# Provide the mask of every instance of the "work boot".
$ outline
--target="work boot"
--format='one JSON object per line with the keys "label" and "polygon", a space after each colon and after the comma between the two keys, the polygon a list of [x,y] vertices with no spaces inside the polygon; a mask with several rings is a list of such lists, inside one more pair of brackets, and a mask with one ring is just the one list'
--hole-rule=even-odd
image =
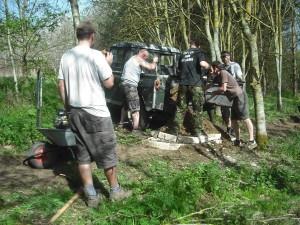
{"label": "work boot", "polygon": [[100,200],[100,195],[98,194],[96,195],[91,195],[85,196],[85,202],[87,206],[93,208],[97,208],[99,204],[101,199]]}
{"label": "work boot", "polygon": [[235,146],[242,147],[242,145],[241,140],[236,139],[236,141],[235,139],[233,143],[234,145]]}
{"label": "work boot", "polygon": [[253,141],[249,141],[247,144],[247,148],[251,150],[256,148],[257,146],[257,144],[255,140],[251,140]]}
{"label": "work boot", "polygon": [[132,195],[132,191],[127,191],[123,189],[120,187],[119,186],[118,190],[110,191],[110,195],[109,197],[112,202],[119,201],[120,201],[129,197]]}

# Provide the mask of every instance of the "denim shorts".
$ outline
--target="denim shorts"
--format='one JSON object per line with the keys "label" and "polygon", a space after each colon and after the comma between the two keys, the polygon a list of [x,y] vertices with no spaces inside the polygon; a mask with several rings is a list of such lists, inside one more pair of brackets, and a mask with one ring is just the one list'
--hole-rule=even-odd
{"label": "denim shorts", "polygon": [[78,108],[71,108],[70,115],[70,122],[71,128],[75,135],[76,140],[77,148],[74,152],[79,164],[88,164],[95,160],[98,168],[103,168],[105,169],[113,167],[117,165],[116,144],[116,138],[113,127],[112,121],[110,117],[98,117],[90,114],[82,109]]}

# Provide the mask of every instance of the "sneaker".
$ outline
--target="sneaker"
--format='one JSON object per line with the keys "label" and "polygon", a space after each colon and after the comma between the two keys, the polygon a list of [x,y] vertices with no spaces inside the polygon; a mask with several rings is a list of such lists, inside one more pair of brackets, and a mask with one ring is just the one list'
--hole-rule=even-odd
{"label": "sneaker", "polygon": [[113,193],[111,190],[110,195],[109,197],[112,202],[116,201],[120,201],[129,197],[132,195],[132,191],[127,191],[121,188],[117,191],[113,191]]}
{"label": "sneaker", "polygon": [[98,193],[97,195],[93,195],[85,196],[86,199],[85,200],[86,205],[89,207],[93,208],[97,208],[100,202],[100,197]]}
{"label": "sneaker", "polygon": [[251,141],[249,141],[247,145],[248,149],[250,149],[251,150],[256,148],[257,146],[257,144],[255,140]]}

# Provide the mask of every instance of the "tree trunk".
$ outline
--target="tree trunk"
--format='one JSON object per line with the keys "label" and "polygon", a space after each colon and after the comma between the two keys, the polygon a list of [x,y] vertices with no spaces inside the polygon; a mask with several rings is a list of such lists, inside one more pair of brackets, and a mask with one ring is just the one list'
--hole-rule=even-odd
{"label": "tree trunk", "polygon": [[24,75],[26,76],[28,72],[27,53],[28,55],[28,44],[26,40],[28,35],[27,31],[26,12],[28,5],[28,0],[22,0],[24,1],[16,0],[17,5],[18,9],[19,17],[21,21],[21,31],[22,35],[21,39],[22,59],[22,65],[21,69],[23,77]]}
{"label": "tree trunk", "polygon": [[184,13],[183,4],[182,0],[179,0],[180,13],[179,18],[180,18],[180,22],[181,34],[182,32],[185,48],[186,49],[190,48],[189,47],[189,41],[187,29],[185,19]]}
{"label": "tree trunk", "polygon": [[158,44],[159,42],[162,46],[163,42],[162,44],[160,29],[159,24],[159,18],[157,10],[157,6],[155,0],[151,0],[151,4],[153,8],[153,12],[154,16],[155,17],[153,22],[154,22],[156,37],[157,35]]}
{"label": "tree trunk", "polygon": [[[19,94],[18,85],[18,80],[16,72],[16,68],[14,59],[13,55],[13,51],[11,43],[11,36],[9,27],[7,25],[7,41],[9,49],[9,54],[11,62],[13,72],[14,82],[15,90],[17,98],[18,101],[18,92]],[[6,21],[9,21],[9,11],[7,1],[8,0],[4,0],[5,13],[6,17]]]}
{"label": "tree trunk", "polygon": [[[209,1],[206,0],[205,2],[198,0],[197,1],[197,3],[199,7],[203,12],[205,24],[205,29],[207,40],[208,40],[211,54],[211,60],[214,61],[216,60],[216,56],[215,52],[213,39],[211,34],[210,25],[210,19],[211,13]],[[205,4],[205,6],[203,5],[201,4]]]}
{"label": "tree trunk", "polygon": [[221,61],[220,47],[219,38],[220,19],[219,16],[219,7],[218,0],[214,0],[213,3],[213,12],[214,16],[213,21],[213,34],[214,48],[217,60]]}
{"label": "tree trunk", "polygon": [[252,69],[253,73],[252,78],[252,85],[254,92],[254,102],[255,110],[256,122],[256,126],[257,130],[256,135],[257,142],[259,143],[259,146],[264,148],[266,145],[268,140],[266,126],[265,116],[264,103],[263,94],[260,81],[261,79],[260,69],[259,65],[259,61],[257,43],[257,38],[254,34],[250,39],[250,49],[251,53]]}
{"label": "tree trunk", "polygon": [[172,46],[174,46],[174,41],[173,41],[171,29],[169,19],[168,6],[168,2],[167,0],[163,0],[162,2],[164,11],[164,17],[166,21],[166,28],[167,26],[166,33],[166,39],[167,45]]}
{"label": "tree trunk", "polygon": [[282,16],[281,9],[281,0],[276,0],[275,3],[275,21],[274,25],[275,30],[274,34],[275,48],[276,71],[277,75],[277,109],[282,112],[282,29],[281,14]]}
{"label": "tree trunk", "polygon": [[74,34],[75,39],[75,43],[77,43],[76,30],[76,29],[80,22],[80,16],[78,4],[77,0],[69,0],[71,8],[73,20]]}
{"label": "tree trunk", "polygon": [[[261,85],[261,78],[259,62],[259,58],[257,42],[257,31],[251,31],[255,26],[252,25],[250,29],[250,22],[247,15],[242,8],[246,8],[242,6],[242,1],[235,1],[231,0],[230,3],[232,7],[234,12],[240,17],[241,25],[242,30],[245,36],[250,48],[251,64],[252,85],[254,92],[254,103],[255,109],[256,127],[257,129],[256,134],[256,138],[260,148],[265,148],[268,141],[265,116],[263,95]],[[251,12],[249,5],[252,5],[248,2],[254,3],[250,0],[247,0],[247,9]],[[238,3],[239,9],[236,8]]]}
{"label": "tree trunk", "polygon": [[297,42],[296,23],[296,9],[295,2],[297,1],[293,1],[293,6],[292,10],[293,14],[291,18],[291,26],[292,33],[291,31],[292,39],[292,62],[293,80],[293,93],[295,97],[298,93],[298,81],[299,79],[297,71],[297,54],[296,56],[297,48]]}

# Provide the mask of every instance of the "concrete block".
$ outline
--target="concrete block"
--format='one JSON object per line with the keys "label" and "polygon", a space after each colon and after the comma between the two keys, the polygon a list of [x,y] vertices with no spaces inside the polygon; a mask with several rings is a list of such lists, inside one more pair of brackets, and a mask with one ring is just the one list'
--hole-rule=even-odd
{"label": "concrete block", "polygon": [[183,147],[183,144],[177,143],[172,143],[162,142],[161,139],[156,138],[152,137],[149,138],[144,141],[144,145],[145,143],[146,145],[151,147],[156,148],[163,150],[178,150],[182,145]]}
{"label": "concrete block", "polygon": [[218,140],[217,140],[210,141],[217,144],[222,144],[222,140],[220,139]]}
{"label": "concrete block", "polygon": [[207,134],[207,140],[209,141],[220,140],[221,138],[221,133],[215,133],[213,134]]}
{"label": "concrete block", "polygon": [[177,142],[187,144],[199,144],[200,142],[199,143],[199,139],[198,137],[186,136],[178,136],[177,141]]}
{"label": "concrete block", "polygon": [[237,162],[238,161],[234,158],[228,155],[224,155],[224,158],[229,162],[233,164],[236,164]]}
{"label": "concrete block", "polygon": [[150,133],[152,137],[153,137],[157,138],[159,133],[159,131],[151,131]]}
{"label": "concrete block", "polygon": [[175,142],[177,141],[177,137],[176,135],[172,135],[167,133],[161,132],[159,132],[157,137],[163,140],[170,142]]}

